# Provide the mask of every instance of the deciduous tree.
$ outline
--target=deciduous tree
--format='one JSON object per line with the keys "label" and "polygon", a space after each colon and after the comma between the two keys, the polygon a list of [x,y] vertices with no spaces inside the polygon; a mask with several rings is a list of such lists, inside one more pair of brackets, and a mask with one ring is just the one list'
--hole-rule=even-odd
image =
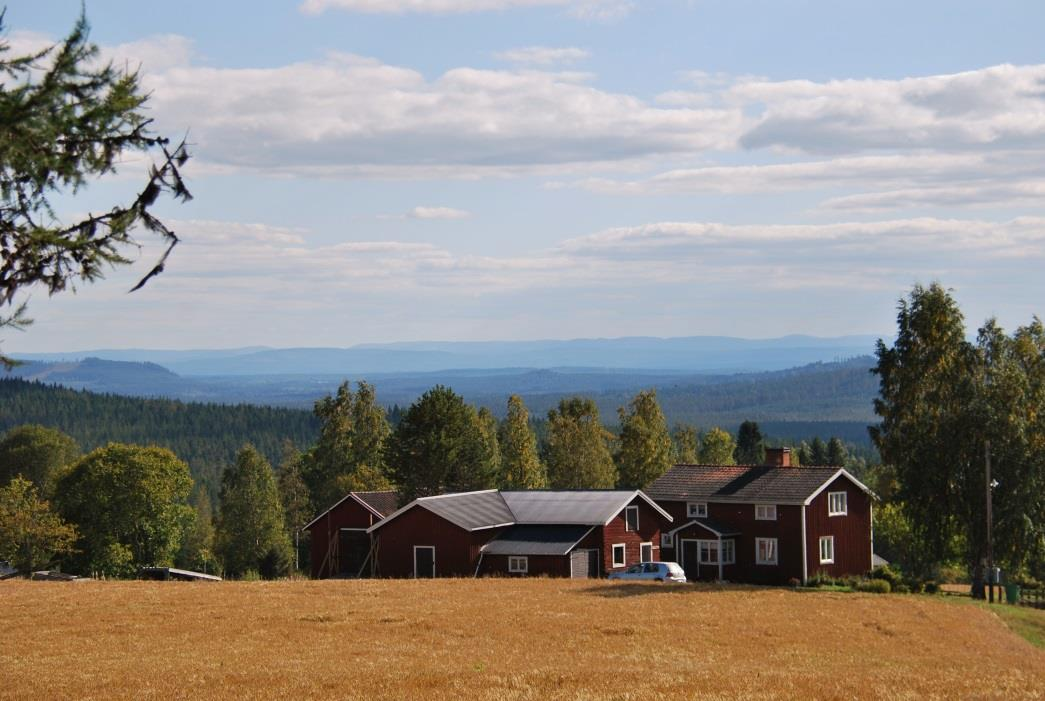
{"label": "deciduous tree", "polygon": [[506,417],[500,426],[499,441],[501,452],[501,466],[498,486],[503,489],[515,490],[539,489],[547,486],[547,474],[545,468],[538,455],[536,436],[529,423],[529,413],[521,397],[513,394],[508,401]]}
{"label": "deciduous tree", "polygon": [[633,399],[627,412],[623,407],[619,408],[620,430],[619,448],[615,456],[618,472],[618,486],[627,489],[641,489],[662,475],[671,465],[671,455],[672,443],[665,418],[657,401],[655,390],[650,389],[638,393]]}
{"label": "deciduous tree", "polygon": [[70,467],[80,455],[80,449],[75,440],[58,430],[38,425],[22,425],[14,428],[7,432],[0,441],[0,486],[19,475],[32,482],[40,493],[46,496],[53,492],[54,481],[63,469]]}
{"label": "deciduous tree", "polygon": [[672,440],[672,459],[675,464],[696,464],[699,459],[699,439],[696,427],[679,423],[674,426],[671,436]]}
{"label": "deciduous tree", "polygon": [[718,427],[714,427],[702,437],[699,459],[702,464],[719,465],[735,465],[734,459],[735,443],[733,437],[726,431]]}
{"label": "deciduous tree", "polygon": [[38,498],[36,486],[28,480],[18,476],[0,489],[0,560],[8,560],[15,569],[27,574],[47,567],[59,556],[73,552],[77,536],[76,529],[52,511],[48,502]]}
{"label": "deciduous tree", "polygon": [[608,489],[616,486],[617,474],[608,443],[613,437],[601,424],[598,408],[592,399],[575,397],[562,399],[557,408],[548,413],[548,437],[546,461],[550,486],[559,489]]}
{"label": "deciduous tree", "polygon": [[96,572],[110,576],[131,576],[140,566],[170,566],[180,547],[194,515],[188,500],[192,487],[188,466],[167,449],[113,443],[87,454],[58,479],[54,500],[60,515],[79,530],[78,552],[70,559],[74,570],[84,573]]}

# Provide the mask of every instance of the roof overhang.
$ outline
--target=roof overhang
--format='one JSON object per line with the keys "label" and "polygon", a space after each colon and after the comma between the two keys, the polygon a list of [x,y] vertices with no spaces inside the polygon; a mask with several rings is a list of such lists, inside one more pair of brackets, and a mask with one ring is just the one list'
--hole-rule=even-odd
{"label": "roof overhang", "polygon": [[878,496],[869,488],[853,476],[853,475],[843,468],[839,468],[836,472],[831,475],[821,486],[802,502],[802,505],[807,506],[833,482],[842,475],[873,499],[878,500]]}
{"label": "roof overhang", "polygon": [[624,508],[630,504],[637,496],[645,501],[648,505],[666,519],[669,523],[673,523],[673,518],[663,509],[647,495],[641,490],[636,490],[630,493],[610,517],[600,525],[606,526],[616,518]]}
{"label": "roof overhang", "polygon": [[723,537],[741,535],[740,530],[720,530],[713,527],[709,524],[703,521],[694,519],[668,532],[668,536],[673,536],[677,533],[694,525],[698,526],[710,532],[718,537]]}
{"label": "roof overhang", "polygon": [[[578,538],[573,542],[568,545],[565,549],[545,552],[539,553],[529,553],[527,554],[540,555],[563,556],[568,554],[593,531],[596,526],[591,526]],[[480,552],[490,554],[511,554],[509,553],[504,553],[490,552],[489,549],[492,545],[496,551],[499,539],[493,539],[480,548]]]}
{"label": "roof overhang", "polygon": [[308,529],[346,501],[352,499],[369,512],[374,515],[380,520],[386,517],[377,511],[372,507],[360,498],[353,492],[349,492],[348,494],[316,517],[298,530],[306,530]]}

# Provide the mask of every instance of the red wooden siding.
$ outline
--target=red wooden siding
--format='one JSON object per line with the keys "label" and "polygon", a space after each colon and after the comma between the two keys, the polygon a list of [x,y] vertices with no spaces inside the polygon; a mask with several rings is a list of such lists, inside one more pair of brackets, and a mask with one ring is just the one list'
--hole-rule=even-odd
{"label": "red wooden siding", "polygon": [[481,576],[497,576],[512,577],[537,576],[570,577],[570,554],[564,556],[546,555],[532,555],[526,556],[528,560],[528,570],[526,574],[508,572],[508,555],[483,555],[480,571]]}
{"label": "red wooden siding", "polygon": [[310,550],[311,576],[315,579],[327,578],[336,574],[334,567],[335,559],[328,557],[332,540],[336,544],[341,528],[351,528],[366,529],[380,520],[371,512],[352,498],[348,498],[332,509],[319,520],[310,526],[311,541]]}
{"label": "red wooden siding", "polygon": [[626,509],[624,509],[605,526],[597,529],[584,540],[597,536],[594,545],[579,545],[578,548],[597,547],[601,550],[600,556],[603,567],[602,574],[624,569],[624,567],[613,567],[612,558],[612,544],[625,543],[625,567],[641,562],[640,553],[640,544],[648,542],[653,544],[653,561],[660,561],[660,535],[663,530],[670,530],[669,523],[642,498],[636,497],[629,505],[637,505],[639,509],[639,527],[637,531],[626,531]]}
{"label": "red wooden siding", "polygon": [[[832,577],[863,574],[871,569],[871,498],[844,476],[839,476],[806,507],[806,518],[808,569],[809,577],[821,571]],[[847,516],[828,516],[828,493],[843,491],[847,493]],[[834,562],[830,564],[820,564],[820,536],[834,536]]]}
{"label": "red wooden siding", "polygon": [[474,576],[478,562],[480,548],[499,533],[501,529],[494,528],[471,532],[465,530],[420,506],[414,506],[371,534],[376,537],[377,567],[376,575],[380,577],[412,577],[414,573],[413,546],[435,546],[435,573],[437,577],[460,576]]}

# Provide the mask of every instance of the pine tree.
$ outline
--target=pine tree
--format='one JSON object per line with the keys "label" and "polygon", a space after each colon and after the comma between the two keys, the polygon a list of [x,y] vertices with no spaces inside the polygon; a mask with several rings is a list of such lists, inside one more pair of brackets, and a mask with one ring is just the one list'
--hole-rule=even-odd
{"label": "pine tree", "polygon": [[832,437],[828,442],[826,450],[826,454],[827,464],[833,466],[845,466],[848,459],[848,452],[843,442],[838,437]]}
{"label": "pine tree", "polygon": [[809,464],[815,466],[824,466],[829,464],[826,444],[819,437],[815,437],[810,445],[809,458]]}
{"label": "pine tree", "polygon": [[734,454],[735,462],[742,465],[761,465],[765,463],[765,447],[763,437],[756,421],[744,421],[739,428],[737,436],[737,444]]}
{"label": "pine tree", "polygon": [[266,578],[273,578],[287,574],[291,565],[292,550],[286,533],[284,515],[272,469],[264,458],[249,443],[240,451],[235,464],[226,469],[223,475],[220,499],[220,513],[216,531],[216,548],[227,574],[235,577],[254,571]]}
{"label": "pine tree", "polygon": [[597,405],[590,399],[574,397],[560,400],[557,410],[551,410],[548,415],[547,465],[550,485],[558,489],[610,489],[617,484],[617,472],[608,445],[613,436],[602,426]]}
{"label": "pine tree", "polygon": [[718,427],[714,427],[705,434],[701,443],[699,459],[702,464],[717,465],[735,465],[734,458],[735,444],[732,436],[726,431]]}
{"label": "pine tree", "polygon": [[622,407],[618,410],[621,427],[618,453],[614,456],[618,471],[618,486],[625,489],[641,489],[659,477],[670,468],[672,443],[665,418],[657,401],[655,390],[640,391],[631,402],[629,412]]}
{"label": "pine tree", "polygon": [[424,394],[404,413],[389,442],[389,458],[390,470],[404,503],[418,497],[450,492],[486,489],[495,486],[496,474],[490,471],[488,448],[475,410],[448,387],[436,386]]}
{"label": "pine tree", "polygon": [[689,425],[679,423],[674,426],[671,433],[672,445],[672,461],[677,464],[696,464],[699,459],[699,440],[697,428]]}
{"label": "pine tree", "polygon": [[477,413],[476,419],[479,431],[482,437],[485,469],[490,474],[495,476],[501,474],[501,451],[498,438],[499,428],[497,420],[488,408],[482,406]]}
{"label": "pine tree", "polygon": [[513,490],[539,489],[547,486],[547,474],[545,468],[538,455],[536,437],[529,423],[529,413],[521,397],[513,395],[508,399],[507,415],[500,428],[499,441],[501,452],[501,468],[498,486],[503,489]]}

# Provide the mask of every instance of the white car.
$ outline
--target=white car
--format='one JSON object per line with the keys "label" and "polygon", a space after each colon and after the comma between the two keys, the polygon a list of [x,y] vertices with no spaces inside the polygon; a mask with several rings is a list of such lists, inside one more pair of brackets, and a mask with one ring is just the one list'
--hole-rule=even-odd
{"label": "white car", "polygon": [[613,572],[608,575],[609,580],[649,580],[663,582],[683,583],[687,581],[684,570],[675,562],[644,562],[628,567],[625,571]]}

